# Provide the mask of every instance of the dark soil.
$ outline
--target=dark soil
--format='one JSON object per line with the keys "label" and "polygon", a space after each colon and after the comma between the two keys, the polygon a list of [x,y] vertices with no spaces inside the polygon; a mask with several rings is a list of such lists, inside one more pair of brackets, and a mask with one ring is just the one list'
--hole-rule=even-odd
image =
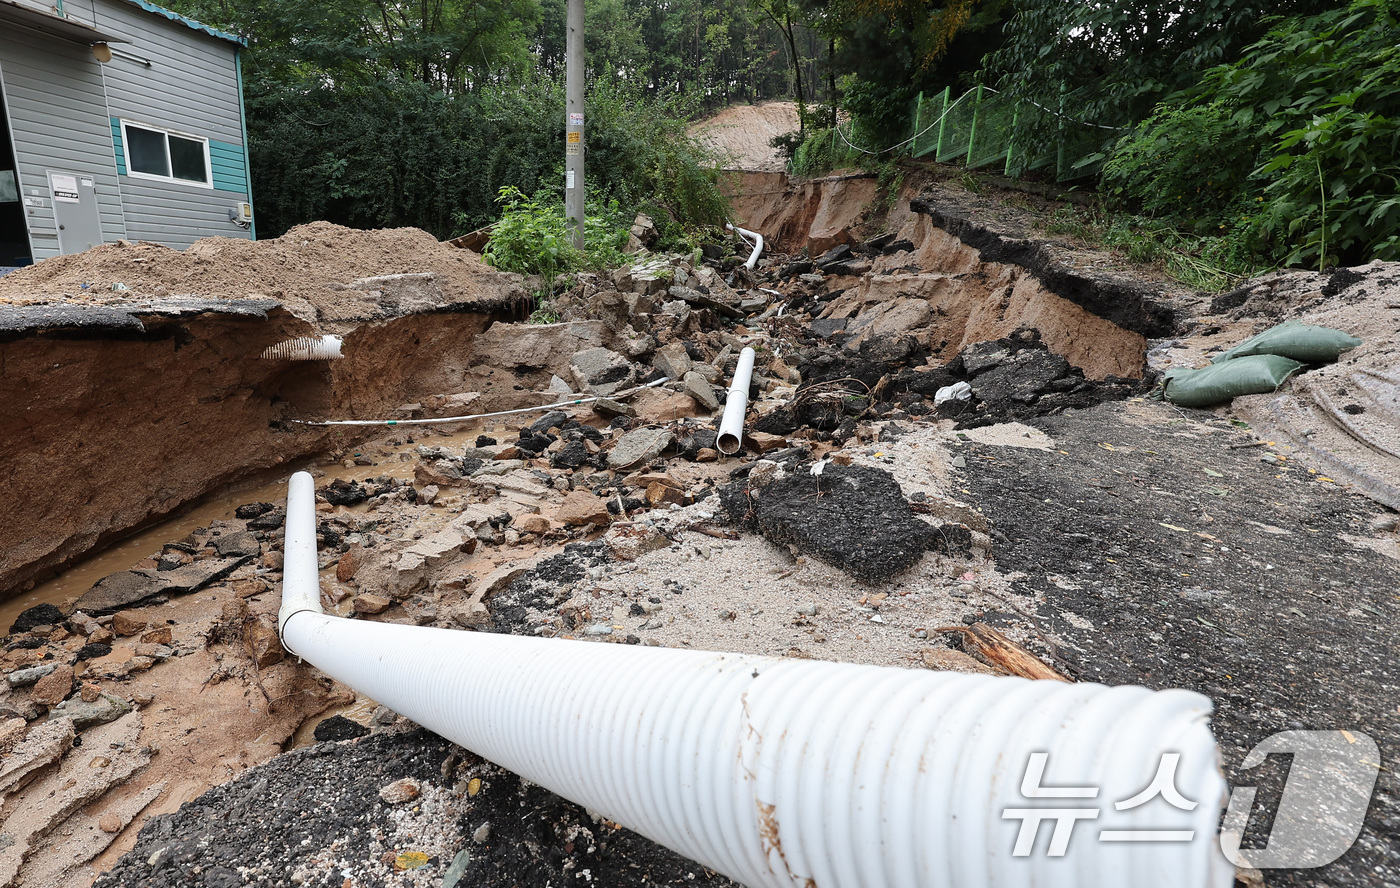
{"label": "dark soil", "polygon": [[[1062,452],[970,445],[958,478],[992,522],[999,570],[1025,573],[1012,590],[1041,598],[1039,625],[1065,643],[1041,649],[1078,680],[1198,690],[1216,702],[1213,724],[1231,786],[1259,785],[1256,815],[1242,847],[1258,846],[1288,770],[1277,757],[1246,773],[1237,769],[1248,750],[1273,733],[1290,729],[1342,729],[1367,733],[1379,744],[1386,768],[1400,750],[1400,645],[1395,630],[1400,613],[1400,562],[1346,542],[1342,534],[1364,537],[1382,507],[1328,483],[1299,465],[1264,463],[1252,437],[1215,415],[1157,404],[1112,404],[1030,421],[1054,438]],[[1285,885],[1400,885],[1400,783],[1392,770],[1382,770],[1361,838],[1340,860],[1320,870],[1266,873],[1269,888]],[[989,613],[988,621],[1026,625],[1024,617]],[[1093,629],[1077,628],[1063,613],[1092,621]]]}
{"label": "dark soil", "polygon": [[[454,802],[447,809],[463,838],[453,858],[465,848],[471,860],[457,885],[472,888],[585,884],[609,886],[734,886],[731,882],[627,830],[594,818],[584,809],[492,765],[429,732],[419,730],[406,733],[381,733],[357,742],[323,743],[284,755],[182,806],[176,813],[153,818],[142,828],[136,847],[96,882],[95,888],[171,888],[193,886],[290,885],[293,872],[316,856],[326,860],[300,883],[308,888],[384,888],[391,885],[440,885],[451,860],[432,856],[423,867],[401,873],[394,870],[394,857],[413,848],[413,840],[394,842],[397,816],[413,802],[393,806],[380,799],[379,789],[406,776],[428,786],[453,787]],[[469,796],[472,777],[480,780],[478,796]],[[480,843],[473,838],[489,822],[489,833]],[[334,854],[320,853],[336,842]]]}

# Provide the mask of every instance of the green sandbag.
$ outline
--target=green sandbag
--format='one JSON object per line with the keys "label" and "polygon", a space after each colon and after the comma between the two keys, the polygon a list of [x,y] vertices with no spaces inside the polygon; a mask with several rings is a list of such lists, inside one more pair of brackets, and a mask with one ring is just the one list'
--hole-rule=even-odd
{"label": "green sandbag", "polygon": [[1309,364],[1318,365],[1336,361],[1341,353],[1361,345],[1363,341],[1333,328],[1303,324],[1296,321],[1289,321],[1259,334],[1212,359],[1213,364],[1252,355],[1276,355]]}
{"label": "green sandbag", "polygon": [[1273,392],[1286,380],[1302,369],[1303,365],[1297,361],[1277,355],[1264,354],[1242,357],[1194,370],[1184,368],[1169,370],[1165,375],[1164,397],[1173,403],[1187,407],[1208,407],[1227,402],[1239,395]]}

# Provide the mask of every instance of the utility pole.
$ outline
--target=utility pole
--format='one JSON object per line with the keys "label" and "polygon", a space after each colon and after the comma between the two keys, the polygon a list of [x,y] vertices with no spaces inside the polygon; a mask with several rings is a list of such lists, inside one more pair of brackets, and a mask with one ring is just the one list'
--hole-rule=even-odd
{"label": "utility pole", "polygon": [[585,191],[584,178],[584,0],[567,0],[566,74],[566,104],[567,116],[566,139],[566,180],[565,203],[566,215],[573,230],[574,244],[579,250],[584,248]]}

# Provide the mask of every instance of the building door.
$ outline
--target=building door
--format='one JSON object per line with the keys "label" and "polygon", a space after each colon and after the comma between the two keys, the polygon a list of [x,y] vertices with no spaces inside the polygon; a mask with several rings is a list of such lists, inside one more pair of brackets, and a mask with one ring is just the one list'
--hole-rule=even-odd
{"label": "building door", "polygon": [[0,86],[0,269],[32,264],[32,256],[26,220],[25,208],[21,198],[16,159],[13,147],[2,83]]}
{"label": "building door", "polygon": [[60,254],[78,253],[103,242],[99,210],[95,192],[95,181],[91,175],[49,170],[48,177],[58,235]]}

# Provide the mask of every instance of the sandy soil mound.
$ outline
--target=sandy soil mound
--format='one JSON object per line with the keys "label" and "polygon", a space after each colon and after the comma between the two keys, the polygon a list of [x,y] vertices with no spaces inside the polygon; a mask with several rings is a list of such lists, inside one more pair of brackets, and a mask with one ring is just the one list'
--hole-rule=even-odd
{"label": "sandy soil mound", "polygon": [[56,301],[103,303],[186,294],[217,298],[241,298],[258,294],[288,301],[303,299],[323,310],[345,301],[344,285],[365,277],[410,273],[435,273],[446,303],[475,303],[499,298],[501,276],[483,263],[477,254],[443,244],[421,229],[356,230],[321,221],[295,227],[280,238],[258,241],[217,237],[200,240],[184,251],[146,242],[106,244],[75,255],[54,257],[0,278],[0,304],[22,305]]}
{"label": "sandy soil mound", "polygon": [[725,108],[714,116],[691,127],[691,134],[721,153],[726,169],[750,171],[783,171],[786,164],[769,142],[772,138],[798,129],[799,123],[796,104],[792,102],[771,102],[758,105],[738,105]]}

